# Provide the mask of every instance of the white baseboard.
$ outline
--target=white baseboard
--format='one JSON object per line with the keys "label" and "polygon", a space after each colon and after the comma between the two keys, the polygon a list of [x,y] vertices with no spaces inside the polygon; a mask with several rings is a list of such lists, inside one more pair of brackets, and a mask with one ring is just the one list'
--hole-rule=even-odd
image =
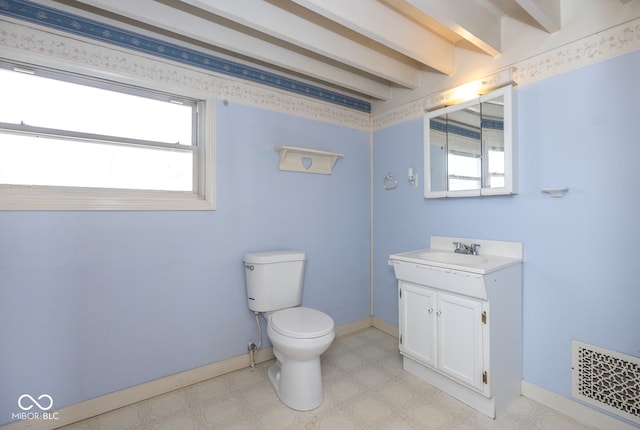
{"label": "white baseboard", "polygon": [[392,324],[380,319],[375,317],[371,317],[371,326],[380,330],[388,334],[397,338],[399,337],[399,329],[397,325]]}
{"label": "white baseboard", "polygon": [[337,337],[345,336],[370,327],[372,326],[371,317],[367,317],[359,320],[354,321],[350,323],[344,324],[335,328],[336,336]]}
{"label": "white baseboard", "polygon": [[585,424],[596,427],[600,429],[613,430],[637,430],[637,427],[598,411],[568,398],[547,390],[527,381],[523,380],[521,386],[522,395],[568,416]]}
{"label": "white baseboard", "polygon": [[[56,419],[27,419],[13,422],[0,426],[0,430],[49,430],[83,420],[160,395],[198,383],[224,374],[249,367],[249,357],[247,353],[242,355],[165,377],[71,405],[51,412]],[[371,318],[367,317],[335,328],[336,336],[344,336],[372,326]],[[261,363],[274,358],[272,347],[259,350],[255,357],[255,363]]]}

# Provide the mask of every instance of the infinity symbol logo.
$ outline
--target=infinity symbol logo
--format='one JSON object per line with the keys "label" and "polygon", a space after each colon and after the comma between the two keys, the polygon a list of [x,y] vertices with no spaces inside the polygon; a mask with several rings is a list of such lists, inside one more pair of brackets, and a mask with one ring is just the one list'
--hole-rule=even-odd
{"label": "infinity symbol logo", "polygon": [[[38,407],[41,411],[46,411],[52,408],[53,404],[53,400],[51,396],[47,394],[43,394],[38,397],[36,401],[31,395],[27,394],[22,394],[18,399],[18,405],[22,410],[27,411],[31,409],[34,405]],[[43,406],[37,401],[43,399],[48,399],[48,406]],[[23,399],[29,399],[33,404],[27,404],[27,406],[23,405]]]}

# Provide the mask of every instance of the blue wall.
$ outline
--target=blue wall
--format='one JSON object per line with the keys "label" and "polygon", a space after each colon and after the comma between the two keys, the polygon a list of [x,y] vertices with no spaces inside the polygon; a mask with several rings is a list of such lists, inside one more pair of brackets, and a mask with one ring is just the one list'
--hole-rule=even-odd
{"label": "blue wall", "polygon": [[[369,290],[370,206],[368,173],[370,160],[369,133],[246,106],[217,104],[218,211],[199,212],[0,212],[0,361],[0,423],[10,421],[21,393],[52,395],[56,408],[244,353],[250,340],[258,341],[255,320],[247,307],[242,256],[247,251],[275,249],[301,249],[308,252],[303,303],[331,314],[337,326],[369,316]],[[331,176],[278,171],[276,148],[281,145],[301,146],[344,153]]]}
{"label": "blue wall", "polygon": [[[247,341],[257,339],[254,320],[246,305],[242,257],[245,251],[292,248],[304,249],[308,256],[303,303],[330,313],[338,325],[369,316],[370,185],[369,180],[369,133],[241,105],[219,103],[217,114],[218,211],[204,212],[0,212],[0,343],[3,349],[0,365],[0,423],[9,421],[19,394],[49,393],[54,399],[56,408],[246,352]],[[560,394],[570,396],[570,340],[574,338],[636,356],[640,355],[640,287],[634,270],[640,241],[640,181],[636,175],[640,154],[638,117],[640,53],[634,53],[519,88],[518,96],[520,194],[514,196],[424,200],[421,187],[410,188],[405,178],[409,167],[423,173],[422,119],[413,120],[374,132],[374,315],[397,326],[397,297],[392,269],[386,264],[389,253],[426,247],[431,234],[524,242],[525,246],[524,281],[524,379]],[[278,171],[275,147],[282,145],[302,146],[344,153],[331,176]],[[570,186],[565,198],[553,199],[539,191],[546,186]],[[400,183],[395,191],[384,191],[381,184],[386,173],[395,173]]]}
{"label": "blue wall", "polygon": [[[423,200],[421,188],[411,189],[405,179],[408,166],[422,171],[422,119],[415,120],[377,131],[374,135],[374,260],[375,316],[397,325],[397,302],[393,270],[386,264],[389,253],[427,247],[430,234],[524,242],[525,251],[523,271],[524,351],[524,380],[570,398],[571,339],[576,339],[635,356],[640,356],[640,282],[636,271],[640,238],[640,180],[638,173],[640,158],[640,126],[637,104],[640,99],[640,51],[519,88],[517,101],[520,187],[519,195],[497,197]],[[400,178],[398,190],[382,191],[382,179],[390,171]],[[540,189],[551,186],[570,186],[565,198],[551,198]]]}

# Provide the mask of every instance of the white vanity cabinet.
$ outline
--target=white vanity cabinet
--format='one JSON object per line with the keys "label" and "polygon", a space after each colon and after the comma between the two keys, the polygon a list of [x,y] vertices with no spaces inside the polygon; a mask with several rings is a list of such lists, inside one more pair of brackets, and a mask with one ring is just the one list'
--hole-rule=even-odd
{"label": "white vanity cabinet", "polygon": [[435,354],[436,350],[437,329],[435,316],[436,308],[436,291],[403,281],[399,281],[399,344],[401,353],[425,364],[435,367],[437,363]]}
{"label": "white vanity cabinet", "polygon": [[522,289],[521,280],[522,244],[509,242],[483,241],[467,239],[470,243],[478,243],[482,249],[495,254],[467,255],[454,254],[452,244],[466,239],[431,237],[431,249],[391,255],[390,260],[398,280],[399,318],[399,343],[404,369],[448,393],[492,418],[503,413],[520,395],[522,372]]}
{"label": "white vanity cabinet", "polygon": [[403,355],[410,357],[447,375],[459,382],[483,393],[488,392],[488,381],[484,367],[483,353],[485,349],[484,340],[488,340],[488,333],[484,333],[486,329],[487,302],[444,292],[399,280],[400,332],[400,350]]}

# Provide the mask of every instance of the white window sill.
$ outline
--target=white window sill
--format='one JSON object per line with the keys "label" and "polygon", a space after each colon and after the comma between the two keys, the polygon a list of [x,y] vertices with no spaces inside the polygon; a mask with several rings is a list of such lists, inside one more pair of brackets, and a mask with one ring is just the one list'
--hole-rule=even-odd
{"label": "white window sill", "polygon": [[52,187],[32,187],[0,186],[0,210],[215,210],[215,200],[212,192],[206,193],[205,197],[189,192],[151,191],[108,189],[66,188]]}

